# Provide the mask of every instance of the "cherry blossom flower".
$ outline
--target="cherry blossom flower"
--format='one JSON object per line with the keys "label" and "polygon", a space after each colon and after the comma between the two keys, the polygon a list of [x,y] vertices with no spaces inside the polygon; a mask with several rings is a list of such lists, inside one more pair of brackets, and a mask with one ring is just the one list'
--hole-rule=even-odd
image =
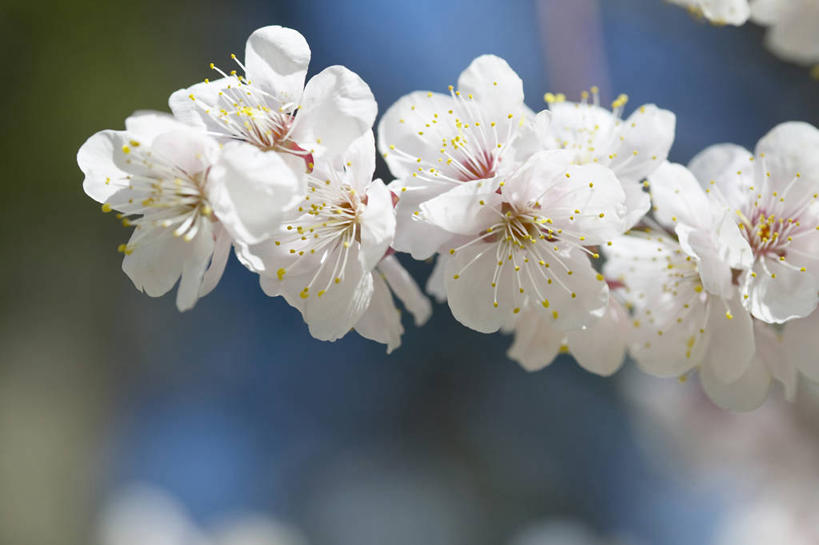
{"label": "cherry blossom flower", "polygon": [[417,325],[424,324],[431,312],[431,305],[391,252],[390,246],[395,234],[394,196],[381,181],[372,179],[375,167],[375,145],[371,131],[358,138],[343,155],[332,160],[317,162],[314,171],[307,176],[308,190],[298,208],[280,224],[277,235],[262,244],[241,246],[236,253],[246,266],[261,275],[260,282],[265,293],[271,296],[283,295],[289,304],[299,309],[313,336],[322,340],[335,341],[354,328],[364,337],[386,344],[389,352],[398,346],[403,329],[392,296],[393,292],[414,316]]}
{"label": "cherry blossom flower", "polygon": [[244,65],[233,54],[231,56],[245,76],[232,69],[228,74],[211,64],[211,68],[221,75],[220,79],[197,84],[172,94],[168,102],[175,116],[187,123],[204,128],[223,141],[241,141],[263,152],[278,152],[297,170],[312,170],[315,158],[325,154],[337,155],[346,150],[355,139],[371,129],[378,108],[369,87],[359,76],[342,66],[329,66],[304,84],[311,51],[303,36],[295,30],[278,26],[267,26],[254,31],[247,41]]}
{"label": "cherry blossom flower", "polygon": [[[748,268],[732,265],[732,282],[739,287],[743,304],[756,318],[769,323],[781,323],[791,319],[809,315],[816,307],[819,288],[819,167],[819,130],[807,123],[789,122],[778,125],[759,141],[755,156],[737,145],[716,145],[705,150],[693,159],[688,167],[706,189],[712,201],[734,211],[734,217],[754,256]],[[690,182],[677,196],[677,203],[699,198]],[[691,230],[684,218],[680,218],[678,229]],[[695,233],[690,244],[700,245]],[[723,269],[722,276],[725,283],[727,274]]]}
{"label": "cherry blossom flower", "polygon": [[202,131],[182,124],[166,113],[139,112],[126,119],[126,131],[105,130],[94,135],[79,149],[77,161],[85,176],[83,187],[88,196],[102,203],[103,211],[117,210],[124,226],[134,226],[134,232],[127,244],[120,245],[119,250],[124,254],[123,269],[137,288],[151,296],[162,296],[179,280],[176,303],[180,311],[192,308],[197,300],[212,290],[220,279],[230,252],[231,242],[247,231],[264,231],[270,229],[269,224],[277,221],[299,190],[299,179],[281,159],[259,163],[256,156],[241,150],[229,156],[220,153],[220,145]]}
{"label": "cherry blossom flower", "polygon": [[591,87],[592,103],[589,102],[589,93],[584,91],[581,102],[568,102],[562,94],[547,93],[545,97],[550,110],[542,112],[537,117],[550,115],[551,122],[536,122],[537,130],[542,131],[538,135],[546,149],[567,149],[574,152],[576,164],[598,164],[611,168],[620,181],[626,194],[626,203],[628,210],[626,222],[628,226],[635,225],[650,209],[650,200],[641,183],[665,161],[674,139],[675,114],[651,104],[642,105],[627,118],[622,118],[628,99],[627,95],[620,95],[612,104],[612,110],[600,107],[597,87]]}
{"label": "cherry blossom flower", "polygon": [[416,91],[401,98],[387,110],[378,126],[379,149],[396,179],[390,186],[401,198],[397,208],[398,227],[394,246],[396,250],[409,252],[417,259],[427,259],[446,244],[452,234],[427,223],[416,221],[420,204],[464,183],[479,180],[490,179],[514,170],[521,160],[537,150],[537,140],[531,130],[535,115],[524,103],[522,81],[503,59],[489,54],[475,59],[459,78],[457,88],[450,86],[449,95],[434,92]]}
{"label": "cherry blossom flower", "polygon": [[726,25],[741,26],[747,21],[751,14],[751,9],[749,5],[749,0],[670,0],[671,2],[688,8],[694,15],[704,17],[712,23],[720,25]]}
{"label": "cherry blossom flower", "polygon": [[606,276],[624,284],[623,296],[633,311],[632,320],[633,329],[630,353],[642,370],[656,376],[667,377],[682,376],[699,365],[701,374],[707,371],[724,384],[736,382],[748,369],[755,350],[752,318],[742,306],[736,289],[724,294],[714,294],[706,290],[695,259],[688,255],[681,244],[659,229],[622,236],[603,248],[607,259],[604,269]]}
{"label": "cherry blossom flower", "polygon": [[567,330],[588,326],[605,312],[608,299],[608,288],[603,278],[590,266],[589,255],[597,255],[587,248],[609,240],[624,231],[625,196],[619,183],[609,169],[595,165],[572,166],[573,153],[562,150],[537,152],[522,166],[503,180],[496,178],[463,182],[420,205],[419,217],[444,232],[454,242],[442,263],[445,294],[454,316],[463,324],[478,331],[490,333],[512,323],[515,317],[528,304],[546,314],[556,327]]}

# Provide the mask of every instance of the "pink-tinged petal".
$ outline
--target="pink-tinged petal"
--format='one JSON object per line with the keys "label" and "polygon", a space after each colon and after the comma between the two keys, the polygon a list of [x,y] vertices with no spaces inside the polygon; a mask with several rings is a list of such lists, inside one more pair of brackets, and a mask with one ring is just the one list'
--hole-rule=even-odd
{"label": "pink-tinged petal", "polygon": [[389,287],[402,303],[407,310],[413,315],[415,326],[422,326],[431,316],[432,308],[429,300],[420,289],[412,277],[393,254],[384,258],[378,265],[378,269],[383,275]]}
{"label": "pink-tinged petal", "polygon": [[373,293],[370,305],[355,325],[355,329],[362,337],[387,345],[387,353],[390,353],[401,345],[401,337],[404,331],[400,317],[400,311],[396,308],[389,288],[383,278],[376,272],[373,276]]}
{"label": "pink-tinged petal", "polygon": [[369,87],[359,76],[343,66],[330,66],[309,80],[305,88],[291,136],[303,149],[315,149],[319,155],[323,152],[330,156],[343,154],[356,139],[372,128],[377,112],[377,104]]}
{"label": "pink-tinged petal", "polygon": [[808,316],[817,307],[817,280],[815,276],[772,258],[762,257],[755,262],[752,270],[743,275],[741,290],[744,306],[755,317],[767,323],[782,323],[792,319]]}
{"label": "pink-tinged petal", "polygon": [[750,315],[743,307],[736,293],[732,299],[723,299],[713,298],[709,307],[706,329],[708,337],[708,346],[703,360],[702,367],[707,367],[715,379],[726,384],[738,381],[746,372],[755,353],[755,346],[753,321]]}
{"label": "pink-tinged petal", "polygon": [[371,183],[366,195],[368,203],[359,218],[361,246],[359,256],[362,262],[363,271],[372,271],[387,252],[395,236],[396,221],[391,194],[381,180],[376,180]]}
{"label": "pink-tinged petal", "polygon": [[245,57],[246,76],[252,83],[261,87],[284,103],[296,102],[300,99],[311,54],[307,42],[298,31],[279,26],[266,26],[254,31],[246,42]]}
{"label": "pink-tinged petal", "polygon": [[250,244],[255,244],[272,236],[278,232],[283,217],[297,205],[305,191],[303,175],[294,171],[277,153],[262,151],[251,145],[239,143],[227,145],[209,174],[208,197],[216,215],[234,239]]}
{"label": "pink-tinged petal", "polygon": [[538,371],[549,365],[557,357],[563,342],[564,333],[558,329],[554,328],[547,316],[535,309],[526,309],[521,314],[515,326],[515,334],[513,342],[507,353],[508,357],[519,364],[527,371]]}
{"label": "pink-tinged petal", "polygon": [[497,184],[489,180],[477,180],[458,184],[448,191],[422,203],[420,207],[422,221],[429,223],[453,234],[468,235],[477,235],[496,222],[499,214],[501,197],[497,192]]}
{"label": "pink-tinged petal", "polygon": [[819,382],[819,312],[815,311],[807,317],[790,321],[784,326],[782,347],[784,351],[784,359],[788,360],[791,366],[795,367],[811,380]]}
{"label": "pink-tinged petal", "polygon": [[651,104],[646,104],[634,111],[623,123],[623,127],[620,133],[621,140],[619,145],[615,151],[616,155],[610,166],[620,180],[638,182],[642,181],[655,171],[666,159],[674,140],[676,121],[675,115],[671,112]]}
{"label": "pink-tinged petal", "polygon": [[610,376],[621,367],[625,358],[628,341],[631,330],[629,312],[614,299],[610,297],[609,306],[605,315],[586,329],[566,332],[566,338],[569,350],[579,365],[588,371],[603,376]]}
{"label": "pink-tinged petal", "polygon": [[522,80],[508,64],[505,60],[493,55],[483,55],[476,58],[461,74],[458,81],[458,90],[463,95],[472,95],[488,117],[487,121],[500,121],[510,115],[517,116],[520,112],[523,105],[524,97]]}
{"label": "pink-tinged petal", "polygon": [[123,132],[119,131],[106,130],[97,133],[90,137],[80,148],[77,155],[77,161],[80,168],[85,175],[83,183],[83,189],[88,196],[100,203],[104,203],[114,194],[128,185],[125,172],[115,162],[114,158],[116,153],[121,153],[121,148],[125,141]]}
{"label": "pink-tinged petal", "polygon": [[705,193],[697,180],[691,172],[682,165],[665,162],[649,176],[649,179],[656,220],[666,226],[672,227],[678,223],[683,223],[693,227],[707,228],[711,223],[711,206]]}

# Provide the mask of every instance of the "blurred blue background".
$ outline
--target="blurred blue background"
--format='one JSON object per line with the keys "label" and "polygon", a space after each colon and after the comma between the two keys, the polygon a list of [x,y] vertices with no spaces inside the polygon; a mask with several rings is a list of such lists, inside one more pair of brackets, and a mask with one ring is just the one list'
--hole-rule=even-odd
{"label": "blurred blue background", "polygon": [[[86,137],[103,128],[120,128],[133,109],[166,109],[167,95],[208,75],[208,62],[227,64],[255,28],[275,23],[303,32],[312,48],[311,75],[331,64],[345,64],[368,81],[382,110],[413,89],[444,90],[477,54],[492,53],[504,57],[523,78],[528,105],[539,111],[544,91],[563,91],[572,99],[590,85],[599,84],[606,101],[625,91],[633,108],[650,101],[677,113],[677,138],[670,158],[683,163],[708,144],[729,140],[750,147],[776,123],[797,118],[819,125],[818,85],[804,69],[781,62],[764,49],[759,27],[715,28],[660,0],[411,1],[339,0],[280,2],[254,0],[106,3],[89,0],[37,3],[9,0],[0,8],[6,107],[2,119],[3,172],[0,349],[0,542],[12,544],[93,544],[97,512],[116,488],[134,480],[157,484],[178,498],[202,525],[226,513],[250,509],[270,513],[301,528],[316,545],[425,544],[501,545],[528,522],[554,516],[577,518],[597,530],[654,545],[706,544],[731,495],[712,482],[691,477],[641,446],[622,387],[628,376],[602,380],[581,370],[566,355],[545,371],[529,375],[504,357],[509,338],[476,334],[457,324],[443,305],[420,331],[408,323],[402,347],[388,358],[382,347],[353,335],[332,344],[313,340],[295,309],[264,296],[253,276],[232,259],[221,285],[191,312],[179,315],[170,296],[155,300],[137,292],[122,272],[116,246],[129,235],[83,194],[74,155]],[[402,258],[419,281],[424,282],[432,266]],[[376,174],[391,179],[382,161]]]}

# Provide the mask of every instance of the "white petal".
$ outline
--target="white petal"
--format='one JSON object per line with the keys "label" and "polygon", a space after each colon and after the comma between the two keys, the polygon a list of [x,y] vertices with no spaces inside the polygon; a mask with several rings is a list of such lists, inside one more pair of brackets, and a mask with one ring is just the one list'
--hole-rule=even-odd
{"label": "white petal", "polygon": [[396,209],[396,217],[397,223],[395,239],[392,246],[398,251],[410,253],[415,260],[424,260],[430,258],[450,240],[453,235],[437,226],[420,220],[420,209],[421,203],[425,202],[440,194],[440,186],[419,181],[411,178],[397,180],[390,184],[389,188],[400,197]]}
{"label": "white petal", "polygon": [[442,303],[446,301],[446,287],[445,283],[446,273],[446,262],[449,257],[443,254],[439,254],[436,259],[432,272],[429,277],[425,288],[427,293],[433,296],[437,302]]}
{"label": "white petal", "polygon": [[492,288],[493,276],[497,267],[496,244],[476,243],[457,252],[447,260],[445,281],[448,303],[455,319],[468,327],[484,333],[491,333],[496,331],[510,319],[514,308],[520,308],[521,297],[514,288],[512,266],[503,266],[497,282],[497,307],[494,306],[496,288]]}
{"label": "white petal", "polygon": [[[808,1],[801,1],[798,6],[785,5],[790,9],[780,17],[779,21],[770,28],[766,36],[766,44],[770,50],[782,58],[790,61],[808,65],[815,64],[819,59],[819,41],[815,40],[819,28],[819,3]],[[792,0],[792,4],[797,4],[797,0]]]}
{"label": "white petal", "polygon": [[554,328],[546,316],[535,309],[526,309],[521,314],[516,324],[514,340],[507,353],[508,357],[519,364],[528,371],[537,371],[547,366],[557,357],[563,341],[564,333],[558,329]]}
{"label": "white petal", "polygon": [[372,271],[388,250],[394,238],[396,223],[391,194],[381,180],[376,180],[371,183],[367,193],[367,204],[365,210],[360,214],[361,242],[359,257],[362,261],[363,270]]}
{"label": "white petal", "polygon": [[638,223],[649,211],[651,207],[651,201],[649,192],[645,191],[641,182],[627,181],[620,179],[625,196],[626,213],[624,222],[627,229],[632,227]]}
{"label": "white petal", "polygon": [[497,185],[487,180],[477,180],[458,184],[448,191],[437,196],[425,202],[420,205],[421,216],[423,220],[451,233],[465,235],[476,235],[494,223],[498,218],[501,196],[497,192]]}
{"label": "white petal", "polygon": [[782,0],[750,0],[751,17],[752,21],[760,25],[767,26],[776,23],[786,10],[789,3]]}
{"label": "white petal", "polygon": [[265,26],[253,32],[246,43],[245,60],[246,74],[251,83],[258,85],[283,102],[296,102],[300,99],[310,58],[310,49],[304,37],[297,31],[279,26]]}
{"label": "white petal", "polygon": [[[626,229],[626,218],[625,195],[622,186],[610,169],[599,165],[571,166],[566,173],[571,177],[565,179],[558,191],[550,190],[544,197],[544,202],[550,202],[550,206],[563,211],[552,215],[554,219],[565,223],[568,218],[571,231],[585,235],[585,244],[591,245],[602,244],[622,234]],[[574,209],[579,209],[581,213],[575,214]]]}
{"label": "white petal", "polygon": [[678,222],[688,224],[689,226],[707,228],[711,224],[710,204],[706,195],[699,183],[692,173],[682,165],[666,162],[659,167],[649,178],[654,209],[656,219],[666,226],[672,227]]}
{"label": "white petal", "polygon": [[631,116],[623,122],[623,128],[620,134],[622,140],[615,151],[616,156],[612,161],[610,166],[621,180],[639,182],[646,178],[653,172],[665,161],[674,140],[676,121],[675,115],[670,111],[659,108],[652,104],[646,104],[637,109]]}
{"label": "white petal", "polygon": [[759,141],[756,150],[757,155],[764,154],[764,168],[771,173],[771,181],[776,184],[787,185],[799,173],[802,177],[797,181],[798,185],[810,184],[815,185],[819,184],[819,157],[816,152],[819,147],[819,129],[805,122],[785,122],[776,126]]}
{"label": "white petal", "polygon": [[741,207],[753,194],[748,189],[754,182],[754,171],[753,154],[745,148],[732,144],[718,144],[709,147],[697,154],[688,165],[689,170],[693,173],[702,186],[706,188],[716,187],[716,194],[727,203],[737,208]]}
{"label": "white petal", "polygon": [[222,99],[220,94],[227,87],[236,85],[236,78],[221,78],[211,81],[198,83],[186,88],[179,89],[170,95],[168,103],[173,114],[179,121],[192,127],[203,128],[219,134],[225,134],[225,127],[210,115],[206,114],[205,110],[216,108]]}
{"label": "white petal", "polygon": [[343,157],[344,167],[350,170],[350,179],[353,186],[356,191],[365,192],[373,179],[375,170],[376,152],[373,130],[367,130],[351,144],[349,148],[344,152]]}
{"label": "white petal", "polygon": [[208,196],[216,215],[234,239],[250,244],[260,242],[276,233],[284,215],[297,205],[305,191],[303,176],[292,169],[284,162],[278,153],[262,151],[250,144],[234,143],[226,146],[219,159],[210,172]]}
{"label": "white petal", "polygon": [[706,327],[708,338],[708,347],[704,356],[702,367],[707,367],[710,375],[720,382],[727,384],[737,381],[745,374],[755,353],[754,328],[750,314],[744,308],[736,295],[733,299],[721,300],[715,297],[711,301]]}
{"label": "white petal", "polygon": [[101,203],[106,202],[114,193],[127,186],[126,174],[115,164],[114,157],[116,152],[121,149],[124,141],[123,133],[119,131],[106,130],[97,133],[90,137],[80,148],[77,155],[77,161],[80,168],[85,175],[83,183],[83,189],[88,196]]}
{"label": "white petal", "polygon": [[699,374],[703,389],[710,399],[717,405],[725,409],[736,411],[749,411],[757,408],[762,405],[767,397],[770,386],[771,376],[764,363],[759,356],[754,356],[745,374],[736,382],[728,384],[719,381],[708,367],[703,367]]}
{"label": "white petal", "polygon": [[[541,199],[546,192],[553,188],[566,185],[566,172],[570,170],[574,161],[574,154],[566,150],[548,150],[538,152],[533,155],[519,168],[515,172],[502,189],[504,195],[510,202],[527,203]],[[584,202],[583,196],[578,201]]]}
{"label": "white petal", "polygon": [[356,139],[372,128],[377,112],[377,105],[369,87],[359,76],[343,66],[330,66],[312,78],[307,83],[291,136],[302,148],[309,149],[323,150],[329,155],[342,154]]}
{"label": "white petal", "polygon": [[609,302],[609,306],[605,315],[595,323],[583,330],[569,331],[566,335],[567,342],[570,352],[581,367],[593,373],[603,376],[609,376],[618,370],[622,365],[625,358],[628,339],[631,331],[629,326],[630,318],[625,308],[611,297]]}
{"label": "white petal", "polygon": [[160,134],[154,138],[151,148],[152,157],[180,169],[191,177],[204,172],[210,167],[218,154],[218,145],[216,141],[199,131],[191,128],[182,126],[183,128]]}
{"label": "white petal", "polygon": [[819,382],[819,312],[815,311],[807,317],[790,321],[783,328],[783,341],[784,357],[795,367],[811,380]]}
{"label": "white petal", "polygon": [[422,292],[411,276],[403,267],[393,254],[384,258],[378,265],[378,269],[383,275],[389,287],[401,301],[407,310],[413,315],[416,326],[421,326],[431,317],[432,309],[429,299]]}
{"label": "white petal", "polygon": [[[427,164],[437,164],[441,139],[436,131],[430,131],[426,124],[435,118],[435,114],[442,116],[447,112],[456,108],[455,102],[450,96],[432,92],[416,91],[400,98],[386,111],[379,122],[377,139],[379,152],[383,155],[393,175],[398,178],[412,175],[418,167],[416,159],[420,158]],[[397,152],[393,148],[402,152]]]}
{"label": "white petal", "polygon": [[172,115],[162,112],[144,110],[135,112],[125,120],[125,125],[129,135],[137,139],[141,144],[150,146],[156,137],[164,133],[189,129],[191,128],[182,123]]}
{"label": "white petal", "polygon": [[186,244],[191,245],[188,256],[184,261],[177,293],[176,304],[180,311],[192,309],[199,297],[203,280],[214,250],[214,241],[209,223],[204,223],[196,237]]}
{"label": "white petal", "polygon": [[472,94],[490,120],[495,121],[506,118],[510,113],[514,116],[519,113],[524,100],[523,86],[521,78],[511,69],[506,61],[494,55],[483,55],[476,58],[461,74],[458,81],[458,90],[464,95]]}
{"label": "white petal", "polygon": [[207,270],[204,275],[198,296],[203,297],[212,291],[216,286],[220,280],[224,272],[230,253],[232,246],[232,241],[228,232],[220,225],[214,227],[215,238],[212,258]]}
{"label": "white petal", "polygon": [[135,246],[132,253],[126,255],[123,260],[122,267],[137,289],[144,292],[153,297],[161,296],[171,290],[182,273],[183,265],[189,254],[192,247],[191,242],[186,242],[180,237],[174,237],[172,229],[154,228],[155,233],[144,236],[139,244]]}
{"label": "white petal", "polygon": [[737,26],[741,26],[747,21],[750,16],[750,8],[748,4],[748,0],[700,0],[700,5],[706,18],[718,24],[727,24]]}
{"label": "white petal", "polygon": [[401,345],[401,337],[404,331],[400,318],[400,312],[395,306],[390,290],[381,275],[376,272],[373,276],[373,293],[370,305],[355,325],[355,329],[361,336],[386,345],[388,354]]}
{"label": "white petal", "polygon": [[817,282],[815,277],[810,273],[792,269],[776,259],[764,257],[755,262],[753,269],[754,277],[749,273],[745,273],[741,291],[744,305],[756,318],[769,323],[781,323],[792,319],[808,316],[817,306]]}

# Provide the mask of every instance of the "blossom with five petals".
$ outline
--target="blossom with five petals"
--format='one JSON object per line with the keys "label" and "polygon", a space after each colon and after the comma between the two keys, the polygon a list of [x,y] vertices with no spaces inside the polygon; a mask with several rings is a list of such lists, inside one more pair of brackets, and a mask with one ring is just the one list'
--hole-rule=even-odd
{"label": "blossom with five petals", "polygon": [[307,175],[308,190],[296,210],[282,221],[275,236],[271,240],[255,245],[244,245],[237,248],[237,255],[246,266],[259,274],[262,288],[270,296],[282,295],[293,306],[299,309],[313,336],[319,339],[332,341],[342,337],[353,327],[363,336],[388,345],[388,352],[399,346],[403,328],[391,294],[391,290],[415,317],[416,325],[424,324],[431,312],[431,304],[391,253],[390,247],[395,235],[394,196],[381,181],[372,179],[375,167],[375,147],[372,131],[360,136],[342,156],[317,162],[314,171]]}
{"label": "blossom with five petals", "polygon": [[[101,203],[104,211],[118,210],[123,224],[135,228],[129,242],[119,247],[124,254],[123,269],[137,287],[152,296],[164,295],[180,279],[176,305],[181,310],[191,309],[198,298],[212,290],[220,279],[230,252],[231,244],[242,233],[235,226],[253,225],[262,230],[270,229],[299,190],[299,179],[283,161],[265,161],[263,174],[251,158],[237,165],[243,154],[220,154],[220,145],[202,131],[183,124],[165,113],[140,112],[126,119],[126,131],[105,130],[94,135],[79,149],[77,161],[85,175],[84,190],[91,197]],[[241,199],[248,192],[258,193],[269,206],[263,217],[256,215],[256,210]]]}

